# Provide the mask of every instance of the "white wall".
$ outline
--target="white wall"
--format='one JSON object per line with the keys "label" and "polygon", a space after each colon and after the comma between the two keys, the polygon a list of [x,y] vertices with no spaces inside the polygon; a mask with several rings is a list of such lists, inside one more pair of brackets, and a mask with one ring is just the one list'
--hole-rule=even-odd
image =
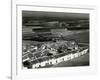
{"label": "white wall", "polygon": [[[10,56],[11,52],[11,10],[10,12],[11,8],[11,1],[9,0],[1,0],[0,3],[0,55],[1,53],[0,58],[0,80],[8,80],[8,79],[10,75],[10,68],[11,66],[10,67],[11,62],[10,64],[11,54]],[[97,17],[98,22],[97,26],[99,27],[95,26],[97,28],[98,34],[98,44],[97,46],[99,49],[100,45],[99,47],[100,41],[100,36],[99,38],[100,30],[99,32],[100,28],[100,21],[99,23],[100,19],[100,0],[21,0],[24,1],[32,1],[37,3],[41,3],[39,2],[44,3],[44,2],[46,3],[59,4],[57,3],[64,4],[72,4],[76,5],[74,4],[78,5],[76,4],[81,5],[92,5],[97,6],[98,12],[97,10],[98,17],[97,15],[98,19]],[[66,78],[62,77],[64,78],[61,77],[57,78],[58,77],[54,78],[50,78],[47,80],[52,80],[50,79],[55,80],[53,79],[58,80],[64,80],[62,79],[68,80],[66,79],[71,80],[99,80],[100,78],[98,78],[100,74],[100,69],[98,69],[99,75],[98,73],[96,74],[89,75],[85,76],[75,76],[71,78],[67,76]],[[100,67],[100,61],[99,63],[100,59],[99,61],[100,58],[96,59],[98,60],[98,67]],[[100,57],[100,54],[98,54],[98,57]],[[16,0],[18,1],[20,0]]]}

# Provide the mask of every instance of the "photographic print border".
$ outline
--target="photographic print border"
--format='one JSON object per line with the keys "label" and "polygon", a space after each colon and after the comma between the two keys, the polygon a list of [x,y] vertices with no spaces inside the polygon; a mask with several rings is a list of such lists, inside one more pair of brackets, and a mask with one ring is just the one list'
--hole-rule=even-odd
{"label": "photographic print border", "polygon": [[[55,6],[45,6],[35,5],[31,5],[27,4],[29,5],[25,4],[26,5],[22,4],[24,5],[20,4],[16,4],[16,5],[15,7],[15,3],[12,10],[12,16],[13,14],[12,19],[12,56],[11,54],[12,58],[12,70],[11,68],[12,72],[11,70],[12,74],[11,72],[12,78],[14,80],[16,78],[20,78],[26,76],[22,74],[18,74],[21,72],[21,73],[25,73],[25,70],[24,72],[19,71],[21,70],[18,71],[19,67],[18,68],[19,62],[18,64],[19,58],[18,60],[19,56],[17,55],[18,51],[17,48],[18,50],[18,37],[19,39],[18,32],[18,23],[17,25],[18,21],[18,14],[19,16],[18,12],[18,8],[17,7],[21,6],[25,6],[30,7],[28,6],[35,7],[41,8],[39,7],[48,8],[56,8],[60,9],[58,8],[65,9],[71,8],[74,9],[82,9],[91,11],[91,10],[93,11],[89,14],[92,14],[94,16],[92,19],[94,22],[95,22],[95,20],[94,20],[93,20],[94,19],[96,18],[95,15],[95,9],[91,8],[86,8],[82,7],[84,8],[77,7],[79,8],[70,7],[66,6],[68,7],[61,7],[57,6],[59,7]],[[94,72],[95,68],[95,66],[94,63],[95,65],[95,60],[91,60],[93,61],[93,64],[94,66],[90,67],[90,69],[86,69],[91,71],[88,73]],[[71,72],[72,69],[71,67],[71,70],[70,69],[67,73],[71,73],[70,74],[74,72],[72,70]],[[92,38],[95,36],[94,32],[96,31],[92,31],[92,32],[94,35]],[[80,71],[78,71],[79,72],[82,71],[79,69],[77,68],[76,70],[79,70],[80,70]],[[45,71],[49,72],[48,71],[47,68]],[[35,71],[37,73],[40,71],[37,71],[39,70]],[[92,29],[90,28],[91,30],[90,31],[94,29],[93,27]],[[93,25],[97,25],[94,23],[93,23]],[[95,55],[92,55],[92,59],[93,57]],[[40,70],[41,72],[44,70]],[[26,73],[29,72],[27,71],[26,71]],[[90,21],[91,19],[91,18],[90,16]],[[91,26],[91,24],[90,22],[90,26]],[[27,76],[31,77],[28,75],[27,75]],[[96,44],[91,44],[94,45]],[[14,29],[13,27],[14,25]],[[94,52],[96,52],[95,50]],[[76,73],[78,72],[76,71]],[[65,73],[67,72],[65,72],[63,72]],[[91,41],[91,38],[90,39]],[[55,74],[55,71],[54,72]],[[59,71],[58,72],[59,74]],[[52,75],[52,72],[51,73]]]}

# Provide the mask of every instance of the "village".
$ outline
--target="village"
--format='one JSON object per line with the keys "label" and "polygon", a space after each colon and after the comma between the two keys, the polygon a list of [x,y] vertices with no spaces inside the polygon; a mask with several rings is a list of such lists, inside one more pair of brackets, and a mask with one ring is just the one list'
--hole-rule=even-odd
{"label": "village", "polygon": [[23,56],[22,60],[23,58],[23,63],[24,67],[29,68],[27,69],[34,68],[42,68],[40,67],[55,65],[61,62],[70,60],[74,58],[79,57],[82,55],[86,54],[88,51],[88,47],[79,47],[77,43],[74,41],[63,41],[59,40],[61,41],[52,42],[48,42],[41,45],[40,47],[32,45],[27,47],[27,51],[24,45],[24,51],[26,52],[23,52]]}

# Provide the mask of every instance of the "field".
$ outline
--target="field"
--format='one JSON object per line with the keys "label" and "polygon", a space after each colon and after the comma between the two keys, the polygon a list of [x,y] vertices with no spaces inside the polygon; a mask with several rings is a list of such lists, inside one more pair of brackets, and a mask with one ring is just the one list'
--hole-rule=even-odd
{"label": "field", "polygon": [[[89,45],[89,30],[83,30],[85,31],[81,30],[76,31],[78,30],[74,31],[67,32],[63,35],[63,39],[66,40],[72,40],[72,39],[77,41],[79,43],[88,43]],[[38,41],[34,41],[30,39],[31,40],[24,40],[23,38],[23,44],[33,44],[40,43]],[[23,34],[28,35],[28,33],[24,34],[26,33]],[[49,35],[48,37],[50,37]],[[31,34],[32,36],[32,33]],[[33,36],[34,36],[34,35],[33,34]],[[26,35],[26,37],[27,37],[27,36]],[[46,41],[45,40],[45,42],[46,42]]]}

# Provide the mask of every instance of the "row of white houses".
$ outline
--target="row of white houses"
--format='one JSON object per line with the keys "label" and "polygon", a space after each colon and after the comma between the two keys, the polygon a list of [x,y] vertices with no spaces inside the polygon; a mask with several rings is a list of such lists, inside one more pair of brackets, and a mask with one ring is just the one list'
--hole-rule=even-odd
{"label": "row of white houses", "polygon": [[42,63],[37,63],[32,65],[32,68],[35,68],[44,67],[48,65],[55,65],[61,62],[70,60],[85,54],[88,52],[88,49],[87,49],[83,50],[83,51],[72,54],[64,55],[66,56],[55,58],[57,59],[51,59],[46,61],[40,62]]}
{"label": "row of white houses", "polygon": [[61,62],[70,60],[74,58],[78,57],[87,53],[88,51],[88,49],[86,49],[80,52],[78,52],[74,54],[65,55],[65,56],[54,59],[49,59],[51,60],[44,61],[40,63],[33,64],[32,68],[36,68],[43,67],[49,65],[55,65]]}

